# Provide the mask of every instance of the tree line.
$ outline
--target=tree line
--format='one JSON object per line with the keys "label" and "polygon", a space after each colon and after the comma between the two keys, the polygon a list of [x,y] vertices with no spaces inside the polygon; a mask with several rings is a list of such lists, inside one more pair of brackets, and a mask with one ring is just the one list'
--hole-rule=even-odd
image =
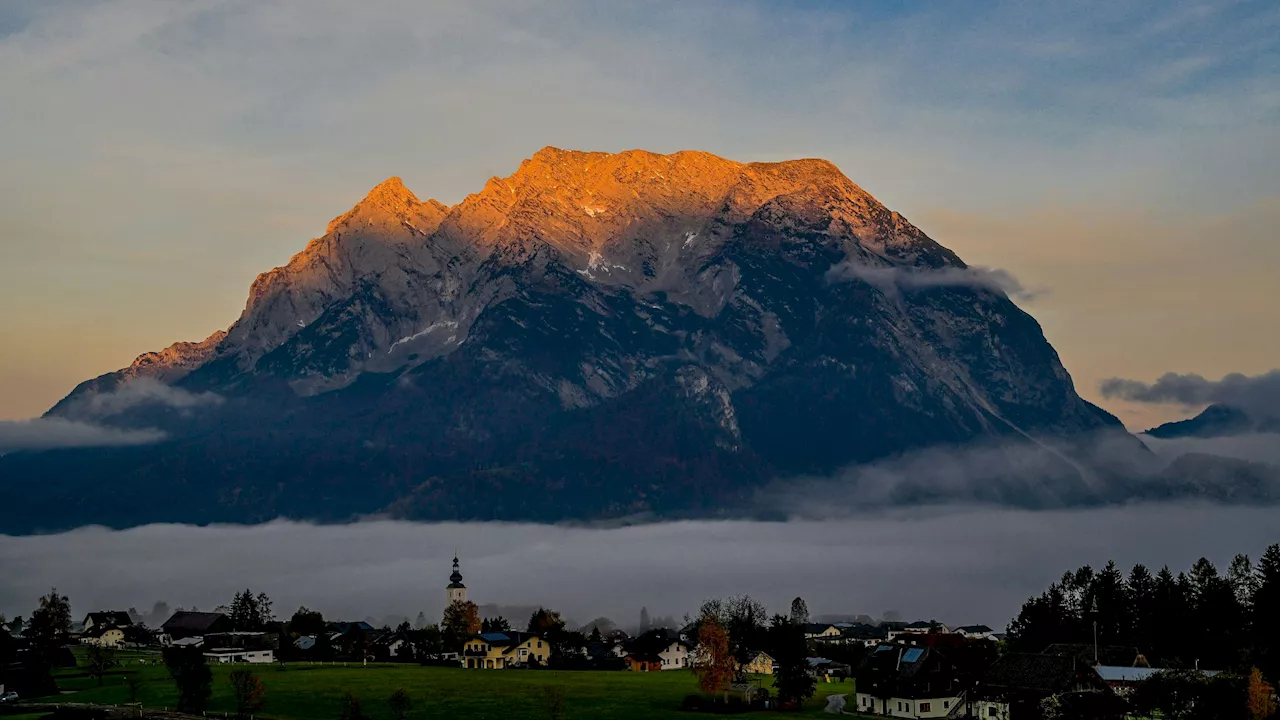
{"label": "tree line", "polygon": [[1126,576],[1113,561],[1097,572],[1088,565],[1066,573],[1038,596],[1028,599],[1008,628],[1008,649],[1038,653],[1054,643],[1093,644],[1095,636],[1099,645],[1135,648],[1153,667],[1225,670],[1245,674],[1254,666],[1273,682],[1280,680],[1280,543],[1265,549],[1256,566],[1247,555],[1237,555],[1223,573],[1207,558],[1198,559],[1188,570],[1175,573],[1166,565],[1153,573],[1141,563],[1132,567]]}

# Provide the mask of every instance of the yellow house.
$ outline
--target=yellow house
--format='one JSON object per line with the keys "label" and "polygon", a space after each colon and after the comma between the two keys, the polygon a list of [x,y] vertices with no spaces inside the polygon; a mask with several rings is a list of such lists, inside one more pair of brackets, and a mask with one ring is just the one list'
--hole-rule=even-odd
{"label": "yellow house", "polygon": [[107,628],[96,628],[85,634],[81,639],[82,644],[86,644],[97,645],[105,647],[118,647],[124,640],[124,633],[123,629],[115,627],[109,627]]}
{"label": "yellow house", "polygon": [[745,672],[749,674],[766,675],[773,675],[774,659],[766,653],[762,652],[758,652],[744,667]]}
{"label": "yellow house", "polygon": [[530,633],[510,632],[480,634],[473,637],[465,643],[462,655],[462,663],[464,667],[474,669],[501,669],[524,665],[531,662],[546,663],[550,654],[550,645],[539,636]]}

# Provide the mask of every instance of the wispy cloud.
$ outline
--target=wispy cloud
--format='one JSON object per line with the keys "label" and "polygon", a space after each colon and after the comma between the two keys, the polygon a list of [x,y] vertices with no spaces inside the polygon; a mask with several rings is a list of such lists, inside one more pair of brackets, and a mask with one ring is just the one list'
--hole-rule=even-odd
{"label": "wispy cloud", "polygon": [[68,415],[79,418],[108,418],[136,408],[147,406],[163,406],[185,412],[219,405],[224,401],[221,396],[212,392],[195,393],[165,384],[152,378],[143,377],[128,381],[116,390],[102,393],[90,393],[72,403],[68,410]]}
{"label": "wispy cloud", "polygon": [[148,444],[165,438],[163,431],[152,429],[120,429],[106,427],[85,422],[56,418],[38,418],[18,421],[0,421],[0,454],[23,450],[43,450],[60,448],[116,446]]}
{"label": "wispy cloud", "polygon": [[870,266],[853,261],[846,261],[834,265],[826,274],[827,282],[843,282],[859,280],[875,286],[887,295],[897,296],[904,292],[911,292],[937,288],[960,288],[983,289],[1004,294],[1019,300],[1030,301],[1044,294],[1046,290],[1031,290],[1023,286],[1010,272],[1001,269],[980,267],[911,268]]}
{"label": "wispy cloud", "polygon": [[1102,381],[1100,388],[1104,397],[1147,403],[1176,403],[1186,406],[1221,404],[1268,416],[1280,416],[1280,368],[1257,376],[1249,376],[1239,373],[1229,374],[1218,380],[1211,380],[1197,374],[1165,373],[1153,383],[1121,378],[1112,378]]}

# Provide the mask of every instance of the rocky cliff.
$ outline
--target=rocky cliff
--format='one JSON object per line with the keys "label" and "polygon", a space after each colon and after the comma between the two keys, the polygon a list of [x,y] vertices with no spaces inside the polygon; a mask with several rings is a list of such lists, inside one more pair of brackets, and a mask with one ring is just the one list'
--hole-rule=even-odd
{"label": "rocky cliff", "polygon": [[[94,521],[263,519],[279,515],[339,519],[379,510],[420,518],[556,518],[714,512],[773,478],[822,472],[927,446],[1004,438],[1039,440],[1121,428],[1114,418],[1080,398],[1038,325],[994,284],[822,160],[743,164],[704,153],[589,153],[546,148],[453,207],[418,199],[395,177],[381,184],[285,265],[255,279],[242,315],[225,333],[141,357],[131,367],[82,384],[50,414],[83,418],[87,399],[147,377],[181,391],[226,400],[180,417],[166,442],[146,447],[25,454],[0,460],[3,474],[42,472],[60,479],[47,500]],[[125,414],[103,422],[136,424],[159,416]],[[137,505],[158,492],[171,496],[161,507]],[[111,479],[109,499],[96,489]]]}

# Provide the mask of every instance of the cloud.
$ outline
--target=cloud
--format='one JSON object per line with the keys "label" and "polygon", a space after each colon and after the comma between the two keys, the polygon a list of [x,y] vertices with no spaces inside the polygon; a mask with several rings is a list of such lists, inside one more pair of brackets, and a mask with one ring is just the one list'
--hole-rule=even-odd
{"label": "cloud", "polygon": [[88,394],[77,400],[69,411],[79,417],[104,418],[118,415],[132,409],[145,406],[163,406],[186,412],[200,408],[216,406],[223,402],[223,397],[212,392],[193,393],[180,388],[172,387],[152,378],[143,377],[130,380],[114,391]]}
{"label": "cloud", "polygon": [[887,295],[896,296],[904,292],[912,292],[936,288],[962,288],[981,289],[1004,294],[1025,301],[1031,301],[1043,294],[1044,290],[1028,290],[1008,271],[996,268],[976,267],[914,268],[890,267],[876,267],[846,260],[831,267],[825,275],[827,282],[843,282],[859,280],[875,286]]}
{"label": "cloud", "polygon": [[90,528],[50,535],[0,538],[0,565],[7,573],[0,587],[0,613],[28,615],[51,585],[69,594],[76,617],[102,608],[149,608],[158,599],[170,605],[211,609],[246,587],[269,593],[279,614],[289,614],[300,605],[317,608],[330,618],[358,619],[392,614],[413,617],[420,611],[435,621],[443,610],[450,561],[456,547],[471,598],[479,604],[544,605],[561,610],[579,624],[602,614],[626,625],[635,624],[642,605],[653,615],[684,616],[708,597],[748,592],[775,610],[785,610],[794,596],[804,597],[813,613],[865,613],[876,617],[893,608],[907,617],[1004,627],[1026,597],[1038,593],[1065,570],[1087,563],[1100,568],[1109,558],[1126,567],[1136,562],[1185,568],[1204,555],[1223,567],[1237,551],[1256,555],[1276,537],[1280,508],[1164,504],[1121,508],[1039,512],[967,508],[789,522],[690,521],[608,528],[489,523],[422,524],[378,521],[331,527],[281,521],[249,527],[152,525],[123,531]]}
{"label": "cloud", "polygon": [[162,431],[151,429],[132,429],[128,430],[105,427],[84,422],[59,418],[37,418],[17,421],[0,421],[0,454],[23,450],[43,450],[59,448],[115,446],[146,444],[159,441],[166,436]]}
{"label": "cloud", "polygon": [[1121,378],[1109,378],[1100,383],[1102,396],[1144,403],[1176,403],[1186,406],[1222,404],[1262,415],[1280,415],[1280,368],[1255,376],[1249,376],[1239,373],[1231,373],[1218,380],[1209,380],[1198,374],[1165,373],[1153,383]]}
{"label": "cloud", "polygon": [[1271,464],[1280,467],[1280,433],[1249,433],[1240,435],[1206,438],[1191,437],[1162,439],[1143,434],[1138,436],[1145,445],[1160,458],[1171,460],[1187,454],[1208,454],[1239,459],[1251,462]]}

